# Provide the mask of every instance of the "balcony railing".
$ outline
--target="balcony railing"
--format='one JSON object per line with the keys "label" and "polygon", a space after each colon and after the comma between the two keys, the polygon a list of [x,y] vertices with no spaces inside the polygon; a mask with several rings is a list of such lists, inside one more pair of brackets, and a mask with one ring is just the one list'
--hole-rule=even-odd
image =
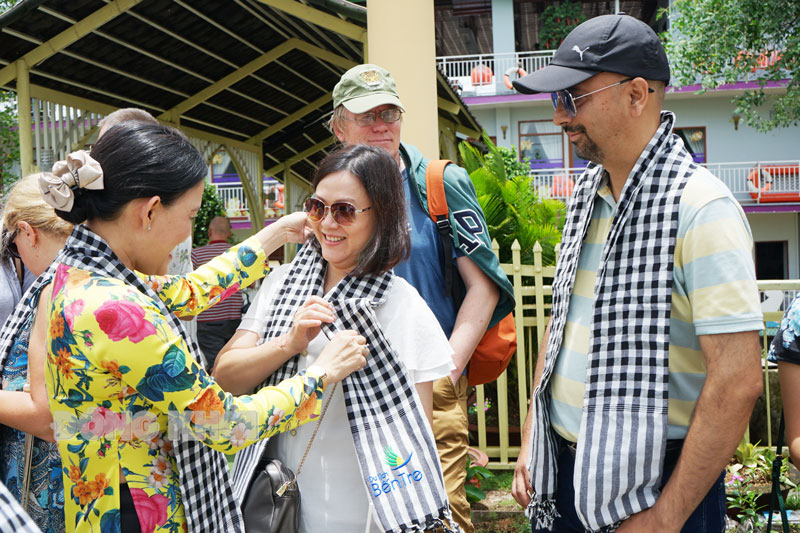
{"label": "balcony railing", "polygon": [[[800,160],[778,161],[707,163],[703,165],[729,188],[742,206],[776,203],[800,203]],[[543,197],[556,198],[566,202],[572,189],[572,185],[583,172],[584,168],[562,168],[532,171],[535,186]]]}
{"label": "balcony railing", "polygon": [[[722,181],[732,192],[742,206],[776,203],[800,203],[800,160],[789,161],[733,162],[703,164],[708,170]],[[554,198],[567,202],[574,184],[583,172],[585,168],[557,168],[532,170],[533,184],[542,198]],[[241,184],[215,184],[217,193],[226,209],[226,215],[230,218],[249,218],[249,208]],[[277,190],[278,184],[265,184],[265,192],[267,199],[265,214],[267,219],[275,218],[283,213],[283,203]]]}
{"label": "balcony railing", "polygon": [[551,50],[478,55],[450,56],[436,57],[437,65],[452,84],[459,91],[462,96],[485,96],[514,93],[504,84],[504,74],[509,73],[509,80],[513,80],[521,73],[520,69],[527,74],[548,65],[555,51]]}
{"label": "balcony railing", "polygon": [[[249,205],[241,183],[214,183],[217,195],[221,201],[225,209],[227,217],[231,219],[249,219]],[[264,183],[264,191],[266,199],[264,208],[265,220],[273,219],[283,214],[284,208],[282,194],[282,186],[276,183]]]}

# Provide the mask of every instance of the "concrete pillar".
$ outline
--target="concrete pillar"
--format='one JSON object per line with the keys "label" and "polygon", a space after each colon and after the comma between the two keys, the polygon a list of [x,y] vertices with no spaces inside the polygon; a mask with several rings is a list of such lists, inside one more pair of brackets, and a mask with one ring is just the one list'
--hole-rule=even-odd
{"label": "concrete pillar", "polygon": [[33,162],[33,136],[32,138],[31,102],[29,69],[24,61],[20,60],[15,62],[16,68],[16,83],[18,106],[18,115],[20,146],[20,167],[22,176],[26,176],[32,172]]}
{"label": "concrete pillar", "polygon": [[513,0],[492,0],[492,21],[493,51],[495,54],[515,52],[514,9]]}
{"label": "concrete pillar", "polygon": [[[497,95],[509,92],[503,81],[505,71],[517,65],[513,55],[516,51],[514,24],[514,0],[492,0],[492,24],[493,52],[495,56],[495,80]],[[498,135],[498,143],[500,138]]]}
{"label": "concrete pillar", "polygon": [[368,0],[367,10],[369,62],[383,67],[391,72],[397,83],[398,91],[407,113],[403,118],[402,140],[416,146],[426,158],[439,159],[437,94],[435,60],[434,0]]}
{"label": "concrete pillar", "polygon": [[[287,164],[283,171],[284,197],[285,214],[290,214],[295,212],[294,207],[293,188],[291,182],[292,180],[290,168]],[[283,252],[284,259],[284,263],[288,263],[293,259],[296,252],[296,244],[292,243],[285,243]]]}

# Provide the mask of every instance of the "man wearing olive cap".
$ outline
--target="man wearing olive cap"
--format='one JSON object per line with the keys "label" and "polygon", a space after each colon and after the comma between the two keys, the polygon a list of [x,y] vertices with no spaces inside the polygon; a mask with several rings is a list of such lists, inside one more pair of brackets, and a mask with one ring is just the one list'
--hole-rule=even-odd
{"label": "man wearing olive cap", "polygon": [[625,14],[595,17],[576,27],[559,46],[550,65],[514,82],[519,93],[551,93],[555,124],[563,128],[577,155],[592,162],[575,185],[568,209],[553,288],[552,313],[536,368],[533,393],[512,489],[515,499],[527,509],[534,531],[568,531],[671,532],[723,531],[725,509],[723,472],[744,431],[762,383],[758,332],[763,325],[752,257],[752,238],[744,213],[725,185],[693,161],[679,137],[672,133],[676,115],[661,109],[670,74],[667,56],[656,34],[644,23]]}
{"label": "man wearing olive cap", "polygon": [[[364,64],[354,67],[343,75],[333,91],[334,110],[330,123],[332,131],[343,144],[367,144],[384,148],[395,158],[403,174],[412,248],[409,259],[395,267],[394,271],[415,287],[434,313],[448,338],[454,353],[455,368],[450,377],[435,381],[433,388],[433,429],[442,466],[446,489],[455,521],[468,533],[474,532],[465,490],[468,437],[466,402],[467,378],[464,372],[477,344],[486,331],[509,313],[514,305],[513,290],[492,249],[487,226],[470,179],[465,170],[449,164],[444,171],[444,186],[449,209],[452,232],[448,242],[439,235],[436,225],[428,215],[425,187],[425,173],[428,162],[416,148],[400,141],[404,108],[399,98],[395,82],[390,73],[377,65]],[[447,288],[445,269],[446,261],[454,265],[456,289],[452,291]],[[377,206],[381,209],[393,209],[397,206]]]}

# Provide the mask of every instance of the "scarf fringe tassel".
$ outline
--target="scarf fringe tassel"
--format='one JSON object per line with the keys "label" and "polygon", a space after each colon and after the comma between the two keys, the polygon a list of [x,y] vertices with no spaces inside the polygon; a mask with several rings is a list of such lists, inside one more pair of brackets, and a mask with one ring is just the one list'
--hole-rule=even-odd
{"label": "scarf fringe tassel", "polygon": [[526,510],[525,513],[528,518],[532,522],[534,529],[543,529],[552,530],[555,519],[560,516],[556,508],[555,499],[548,499],[546,500],[532,500]]}

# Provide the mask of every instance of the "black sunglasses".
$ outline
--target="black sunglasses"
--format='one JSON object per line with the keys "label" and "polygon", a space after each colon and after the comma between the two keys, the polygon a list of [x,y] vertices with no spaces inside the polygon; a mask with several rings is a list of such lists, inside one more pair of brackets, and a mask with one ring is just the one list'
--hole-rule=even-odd
{"label": "black sunglasses", "polygon": [[311,197],[306,200],[304,204],[304,211],[308,214],[308,218],[314,222],[319,222],[326,217],[328,209],[336,223],[343,226],[350,225],[354,222],[356,214],[368,211],[372,206],[361,209],[358,209],[352,204],[345,202],[335,202],[329,206],[325,204],[319,199]]}
{"label": "black sunglasses", "polygon": [[12,233],[4,232],[3,239],[4,244],[6,249],[14,258],[21,259],[15,240],[19,230],[16,230]]}
{"label": "black sunglasses", "polygon": [[[628,78],[579,96],[573,96],[569,90],[565,89],[557,91],[551,93],[551,101],[555,111],[558,109],[559,100],[563,106],[565,111],[569,117],[574,118],[577,112],[575,101],[588,96],[607,89],[613,87],[629,82],[636,78]],[[652,93],[655,91],[651,88],[648,88],[648,93]]]}

